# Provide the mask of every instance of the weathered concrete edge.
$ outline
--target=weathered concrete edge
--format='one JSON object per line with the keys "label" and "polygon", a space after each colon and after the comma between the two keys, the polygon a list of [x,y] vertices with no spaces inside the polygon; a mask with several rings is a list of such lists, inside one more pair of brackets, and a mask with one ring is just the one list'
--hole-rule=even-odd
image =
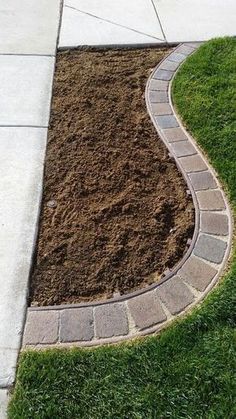
{"label": "weathered concrete edge", "polygon": [[[191,136],[187,133],[176,114],[172,105],[170,92],[171,86],[171,80],[168,84],[168,97],[166,102],[170,105],[174,116],[177,121],[177,126],[181,129],[189,143],[195,147],[196,151],[194,154],[200,156],[206,165],[208,170],[212,175],[216,185],[213,189],[221,192],[225,203],[225,210],[220,211],[228,216],[228,231],[227,238],[223,237],[221,241],[226,243],[223,253],[223,257],[221,263],[213,264],[197,255],[193,258],[203,262],[213,269],[216,269],[216,273],[204,290],[200,292],[180,277],[180,290],[189,291],[192,297],[188,295],[186,305],[182,302],[183,308],[176,312],[173,311],[172,302],[168,300],[168,295],[161,298],[157,291],[163,283],[166,283],[181,270],[181,266],[166,277],[159,283],[138,292],[113,299],[94,303],[34,308],[29,308],[24,341],[24,345],[28,347],[43,348],[51,346],[67,347],[72,345],[87,346],[99,345],[107,343],[114,343],[159,331],[165,327],[174,319],[186,313],[194,306],[201,301],[218,281],[220,275],[225,267],[230,252],[232,237],[232,219],[228,203],[214,172],[196,145]],[[156,72],[160,69],[166,61],[173,61],[181,59],[181,51],[186,47],[191,51],[183,57],[182,63],[188,55],[196,50],[199,44],[188,43],[179,46],[155,68],[148,81],[146,89],[146,98],[148,111],[161,139],[169,150],[186,181],[193,197],[196,215],[196,222],[194,238],[190,250],[181,265],[188,259],[193,255],[196,242],[199,235],[210,236],[200,231],[199,218],[200,211],[196,194],[190,178],[183,168],[180,161],[183,156],[177,157],[173,150],[171,145],[167,140],[161,127],[156,120],[151,108],[151,103],[161,103],[150,100],[150,92],[153,92],[150,87],[151,80],[163,81],[155,77]],[[93,322],[93,326],[96,330],[96,322],[104,323],[103,329],[98,337],[95,329],[91,339],[84,340],[83,335],[85,331],[79,331],[78,336],[82,339],[75,339],[76,333],[71,340],[67,336],[62,342],[61,335],[61,319],[68,310],[73,314],[74,319],[70,326],[67,321],[67,330],[71,326],[81,328],[80,316],[85,309],[92,311]],[[134,320],[134,315],[130,312],[128,300],[132,300],[144,297],[144,300],[139,311],[145,306],[145,295],[155,299],[155,303],[159,305],[160,309],[164,314],[165,320],[151,325],[150,327],[146,325],[145,320],[142,325],[138,327]],[[41,341],[40,334],[36,336],[32,336],[32,325],[36,335],[37,335],[37,329],[34,325],[40,324],[40,316],[43,316],[49,323],[48,336]],[[118,328],[117,336],[115,332],[120,319],[115,316],[116,307],[121,308],[124,312],[123,326]],[[107,305],[107,310],[103,311],[103,316],[96,319],[95,309],[100,307],[105,309]],[[54,312],[55,324],[49,321]],[[146,313],[142,313],[144,318],[150,308],[147,304]],[[30,328],[30,317],[34,316],[33,323]],[[177,71],[173,71],[170,78],[172,80]],[[52,331],[51,326],[54,326],[54,334],[52,339]],[[211,234],[210,237],[217,239],[216,236]],[[113,326],[114,333],[110,331]]]}

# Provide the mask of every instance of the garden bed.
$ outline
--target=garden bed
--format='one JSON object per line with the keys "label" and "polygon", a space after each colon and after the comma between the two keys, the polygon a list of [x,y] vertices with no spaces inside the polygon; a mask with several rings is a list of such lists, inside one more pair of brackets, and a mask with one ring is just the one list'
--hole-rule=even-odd
{"label": "garden bed", "polygon": [[136,49],[132,50],[76,50],[58,53],[55,78],[46,162],[42,210],[36,260],[31,283],[31,305],[50,305],[94,300],[113,297],[114,293],[123,294],[146,286],[157,281],[165,270],[174,266],[184,254],[188,238],[192,236],[194,219],[193,204],[186,192],[186,184],[174,163],[168,156],[167,150],[159,139],[147,113],[144,94],[147,79],[152,69],[164,56],[166,51],[162,49]]}

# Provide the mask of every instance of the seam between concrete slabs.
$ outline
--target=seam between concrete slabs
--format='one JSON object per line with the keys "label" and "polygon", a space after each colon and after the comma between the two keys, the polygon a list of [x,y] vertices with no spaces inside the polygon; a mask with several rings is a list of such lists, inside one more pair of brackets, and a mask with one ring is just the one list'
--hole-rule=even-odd
{"label": "seam between concrete slabs", "polygon": [[[167,273],[160,282],[137,292],[108,300],[83,304],[43,307],[29,307],[24,340],[24,346],[29,347],[42,348],[55,346],[66,347],[73,345],[78,346],[95,346],[108,343],[114,343],[159,331],[168,326],[171,321],[186,314],[203,299],[217,282],[222,272],[225,268],[231,247],[232,235],[232,222],[231,211],[223,191],[217,179],[215,172],[210,165],[194,140],[183,127],[180,120],[173,107],[171,100],[171,81],[178,70],[172,72],[170,81],[161,82],[162,72],[159,79],[155,75],[165,61],[176,60],[180,66],[185,59],[198,48],[198,44],[190,44],[186,43],[179,46],[158,64],[151,75],[146,86],[146,98],[147,108],[153,123],[161,139],[169,150],[185,180],[193,198],[195,209],[195,229],[193,238],[188,251],[172,271]],[[51,342],[44,345],[37,334],[36,324],[40,325],[40,318],[44,313],[50,322],[50,313],[59,312],[70,309],[75,318],[74,328],[81,324],[76,322],[88,307],[93,308],[93,323],[94,331],[97,330],[96,321],[94,314],[96,307],[102,309],[103,315],[98,319],[102,324],[103,334],[110,333],[111,337],[105,338],[94,333],[92,339],[84,341],[83,336],[78,334],[77,341],[61,343],[58,335],[57,343]],[[172,142],[167,139],[170,134],[173,118],[175,118],[174,131],[176,124],[184,135],[188,144],[195,149],[195,156],[199,155],[206,165],[207,169],[196,173],[200,173],[200,179],[197,184],[193,184],[188,172],[182,166],[181,159],[186,150],[177,146],[184,141],[175,141],[176,147],[172,148]],[[200,231],[200,214],[207,212],[212,215],[221,214],[227,215],[229,228],[227,235],[223,236],[204,233]],[[156,117],[152,112],[151,105],[154,91],[158,96],[163,90],[168,92],[167,102],[172,108],[172,117],[169,121],[167,114],[164,128],[158,125]],[[216,191],[221,194],[224,203],[225,209],[204,211],[200,209],[197,191],[206,191]],[[160,313],[164,311],[167,319],[153,325],[147,326],[147,313],[150,307],[145,300],[145,295],[154,300]],[[193,284],[192,278],[199,263],[203,269],[202,284]],[[159,80],[161,89],[155,91],[150,89],[151,80]],[[134,313],[135,303],[131,306],[127,303],[132,299],[141,302],[138,312]],[[186,265],[189,274],[183,278],[181,271]],[[135,326],[134,317],[138,315],[140,327]],[[119,330],[118,335],[111,333],[112,328]],[[193,156],[187,153],[186,158]],[[194,253],[198,245],[198,253]],[[122,324],[118,322],[122,316]],[[205,239],[209,248],[205,249],[206,244]],[[212,258],[207,254],[212,252]],[[36,345],[30,342],[37,341]],[[55,329],[60,325],[56,324]],[[48,338],[50,342],[50,332]]]}

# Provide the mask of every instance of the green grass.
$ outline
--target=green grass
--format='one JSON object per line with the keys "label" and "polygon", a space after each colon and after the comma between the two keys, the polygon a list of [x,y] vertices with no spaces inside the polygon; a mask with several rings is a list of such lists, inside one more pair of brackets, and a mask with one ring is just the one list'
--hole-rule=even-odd
{"label": "green grass", "polygon": [[[236,418],[236,382],[235,377],[236,361],[236,338],[235,334],[236,306],[235,280],[236,276],[236,258],[234,257],[231,270],[203,304],[185,319],[174,324],[159,336],[151,337],[132,343],[117,346],[86,350],[79,349],[67,350],[50,350],[43,352],[26,351],[21,355],[15,390],[9,408],[9,419],[112,419],[148,419],[163,418],[180,419],[184,418],[197,419],[205,418],[214,419]],[[236,40],[226,38],[212,41],[202,46],[199,51],[184,64],[174,83],[174,101],[188,128],[208,155],[228,190],[232,205],[236,204],[235,159],[236,145],[235,124]]]}

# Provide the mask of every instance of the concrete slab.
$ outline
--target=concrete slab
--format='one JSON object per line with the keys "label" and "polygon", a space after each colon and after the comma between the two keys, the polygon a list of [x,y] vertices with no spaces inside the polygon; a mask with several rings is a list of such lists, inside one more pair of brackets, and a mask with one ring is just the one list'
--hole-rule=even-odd
{"label": "concrete slab", "polygon": [[164,33],[168,42],[204,41],[217,36],[234,35],[236,34],[235,26],[236,4],[235,0],[216,1],[212,0],[204,1],[206,0],[153,0],[163,28]]}
{"label": "concrete slab", "polygon": [[154,9],[151,2],[147,0],[136,0],[128,1],[124,0],[112,2],[112,8],[109,0],[102,0],[99,2],[91,0],[85,1],[68,0],[64,5],[62,19],[62,24],[60,34],[59,47],[63,47],[85,45],[118,45],[141,44],[150,44],[164,42],[163,35]]}
{"label": "concrete slab", "polygon": [[9,54],[37,54],[50,55],[55,54],[56,41],[57,37],[58,26],[60,15],[60,0],[20,0],[8,0],[0,4],[0,54],[4,53]]}
{"label": "concrete slab", "polygon": [[[13,385],[15,379],[16,367],[18,355],[18,350],[16,350],[5,348],[0,348],[0,363],[1,367],[0,374],[0,387],[8,387]],[[1,415],[0,418],[1,419]]]}
{"label": "concrete slab", "polygon": [[[41,198],[45,148],[46,146],[47,130],[42,128],[6,127],[0,127],[0,189],[1,193],[0,208],[0,295],[0,358],[5,355],[4,368],[8,369],[14,364],[11,351],[19,349],[22,335],[25,316],[28,279],[36,235],[39,206]],[[0,371],[0,383],[4,379],[1,366]],[[4,352],[7,347],[9,352]],[[4,364],[0,361],[0,366]]]}
{"label": "concrete slab", "polygon": [[7,419],[7,411],[8,397],[8,393],[6,389],[0,389],[0,419]]}
{"label": "concrete slab", "polygon": [[0,126],[19,126],[23,125],[34,126],[48,126],[50,105],[54,62],[54,57],[29,56],[0,55],[0,66],[1,70],[0,75]]}

